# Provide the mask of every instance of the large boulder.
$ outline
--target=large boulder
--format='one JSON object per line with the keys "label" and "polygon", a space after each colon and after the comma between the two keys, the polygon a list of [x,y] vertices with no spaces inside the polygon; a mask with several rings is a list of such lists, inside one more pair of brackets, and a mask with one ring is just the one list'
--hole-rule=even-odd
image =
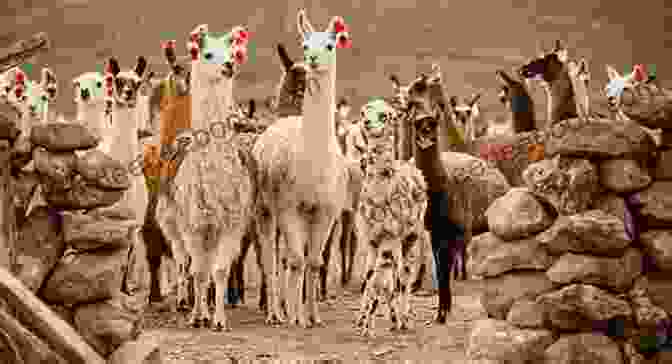
{"label": "large boulder", "polygon": [[567,253],[560,257],[546,273],[550,280],[560,284],[579,283],[590,284],[619,291],[623,291],[631,287],[634,279],[640,275],[642,271],[642,254],[639,249],[631,248],[626,251],[623,257],[619,258],[600,257],[591,255],[584,255],[571,253]]}
{"label": "large boulder", "polygon": [[640,239],[641,242],[644,246],[648,254],[653,258],[657,268],[666,271],[672,271],[672,230],[650,230],[641,234]]}
{"label": "large boulder", "polygon": [[27,210],[35,192],[40,182],[40,179],[38,174],[34,172],[27,172],[19,171],[16,176],[11,177],[12,189],[14,196],[13,200],[15,209],[15,215],[17,219],[17,223],[19,226],[23,224]]}
{"label": "large boulder", "polygon": [[562,254],[567,252],[584,253],[616,257],[622,256],[631,241],[625,230],[623,221],[600,210],[591,210],[586,212],[570,216],[560,216],[550,228],[536,236],[535,239],[546,245],[552,254]]}
{"label": "large boulder", "polygon": [[126,307],[124,296],[120,295],[112,299],[101,302],[79,305],[75,312],[74,320],[75,326],[89,344],[103,356],[107,356],[111,353],[126,341],[133,340],[138,336],[140,332],[139,328],[140,318],[139,314]]}
{"label": "large boulder", "polygon": [[534,299],[524,297],[514,301],[507,315],[506,320],[517,327],[521,328],[540,329],[544,328],[545,322],[545,318],[544,307]]}
{"label": "large boulder", "polygon": [[603,364],[619,364],[623,363],[623,358],[618,344],[608,337],[600,334],[592,333],[580,333],[564,336],[547,348],[545,354],[545,364],[565,364],[580,363]]}
{"label": "large boulder", "polygon": [[49,274],[59,261],[65,250],[65,246],[61,228],[60,220],[56,212],[46,207],[37,207],[30,214],[18,233],[18,237],[15,246],[15,262],[11,272],[27,286],[33,293],[37,292]]}
{"label": "large boulder", "polygon": [[43,176],[49,178],[51,183],[53,183],[61,188],[66,189],[71,188],[71,182],[74,175],[76,157],[74,152],[50,152],[46,149],[42,147],[34,148],[33,154],[33,158],[35,165],[35,170]]}
{"label": "large boulder", "polygon": [[468,338],[467,355],[470,360],[489,360],[495,363],[539,363],[547,347],[554,342],[553,332],[545,330],[520,329],[505,321],[489,319],[476,321]]}
{"label": "large boulder", "polygon": [[621,196],[617,194],[613,193],[604,193],[599,195],[590,205],[591,209],[601,210],[610,215],[617,217],[625,222],[626,218],[626,210],[627,208],[625,199]]}
{"label": "large boulder", "polygon": [[511,188],[503,174],[497,168],[491,167],[484,161],[468,154],[452,152],[444,152],[441,156],[442,163],[449,175],[453,176],[468,171],[472,178],[472,182],[475,188],[471,192],[473,215],[475,218],[473,222],[473,231],[483,231],[487,230],[487,221],[484,214],[487,209],[493,201],[507,192]]}
{"label": "large boulder", "polygon": [[585,159],[578,159],[559,157],[551,159],[546,159],[529,165],[523,173],[523,179],[529,191],[551,205],[560,215],[570,215],[582,212],[588,209],[591,202],[599,191],[599,179],[597,169],[591,162]]}
{"label": "large boulder", "polygon": [[646,189],[637,193],[637,197],[643,206],[641,210],[642,221],[645,226],[649,228],[661,228],[672,227],[672,181],[656,181]]}
{"label": "large boulder", "polygon": [[472,275],[490,277],[497,276],[512,270],[545,270],[551,266],[552,260],[545,247],[538,241],[532,238],[515,241],[504,241],[490,231],[486,233],[480,234],[473,238],[469,245],[467,254],[468,258],[467,269]]}
{"label": "large boulder", "polygon": [[78,173],[88,182],[96,186],[107,189],[126,189],[130,188],[131,182],[129,174],[129,168],[121,163],[102,152],[94,149],[87,152],[77,158],[75,169]]}
{"label": "large boulder", "polygon": [[668,130],[672,129],[672,91],[665,88],[661,87],[655,83],[639,83],[632,92],[624,93],[622,96],[628,98],[623,101],[621,108],[625,115],[634,121],[652,129],[659,129]]}
{"label": "large boulder", "polygon": [[557,154],[588,159],[627,158],[638,159],[643,156],[648,156],[656,150],[656,145],[650,136],[637,123],[607,119],[593,119],[586,123],[580,119],[564,120],[553,125],[546,143],[545,149],[547,156],[551,157]]}
{"label": "large boulder", "polygon": [[44,185],[45,200],[52,206],[58,208],[68,210],[93,209],[99,207],[110,206],[120,201],[123,196],[124,190],[116,189],[103,189],[85,181],[80,175],[76,175],[73,180],[71,189],[61,189],[58,185],[48,183]]}
{"label": "large boulder", "polygon": [[[615,330],[610,332],[610,336],[621,336],[633,327],[633,312],[629,302],[595,286],[582,284],[572,284],[555,291],[542,294],[537,298],[537,302],[542,303],[549,322],[553,328],[560,330],[590,331]],[[614,322],[618,322],[621,328],[615,326]]]}
{"label": "large boulder", "polygon": [[550,226],[553,222],[552,218],[545,209],[527,189],[523,188],[513,188],[504,195],[496,199],[488,208],[485,213],[488,221],[489,231],[492,232],[502,239],[507,241],[520,239],[531,236],[544,230]]}
{"label": "large boulder", "polygon": [[502,320],[506,319],[508,313],[514,301],[524,298],[535,299],[539,294],[550,291],[555,287],[544,272],[517,271],[508,273],[495,278],[487,278],[483,280],[484,291],[480,298],[481,303],[490,317]]}
{"label": "large boulder", "polygon": [[48,123],[34,126],[31,130],[30,140],[33,144],[45,147],[48,150],[54,152],[64,152],[82,149],[88,149],[96,147],[101,140],[93,134],[89,129],[82,125],[75,123]]}
{"label": "large boulder", "polygon": [[[659,152],[655,170],[654,171],[654,176],[655,180],[672,180],[672,150],[665,150]],[[667,134],[672,134],[671,132]]]}
{"label": "large boulder", "polygon": [[64,238],[66,244],[76,250],[83,251],[97,250],[102,248],[109,249],[128,249],[131,244],[131,228],[129,224],[105,218],[96,218],[86,214],[71,212],[64,212],[63,226]]}
{"label": "large boulder", "polygon": [[599,166],[600,174],[600,183],[609,190],[619,193],[628,193],[641,190],[649,186],[653,180],[647,171],[640,166],[638,162],[631,159],[611,159],[601,162]]}
{"label": "large boulder", "polygon": [[69,305],[81,303],[89,303],[109,299],[116,295],[120,290],[124,272],[128,257],[128,249],[118,249],[116,250],[100,250],[92,252],[86,252],[68,251],[60,261],[47,281],[41,292],[44,299],[51,304],[59,303]]}
{"label": "large boulder", "polygon": [[142,335],[135,340],[126,341],[113,352],[108,359],[109,364],[160,364],[164,363],[161,356],[160,341],[156,336],[149,336],[145,337]]}

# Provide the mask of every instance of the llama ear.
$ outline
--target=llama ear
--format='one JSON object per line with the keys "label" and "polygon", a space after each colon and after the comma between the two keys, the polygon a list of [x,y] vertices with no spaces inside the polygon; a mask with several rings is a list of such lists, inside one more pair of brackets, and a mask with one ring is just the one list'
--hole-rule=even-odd
{"label": "llama ear", "polygon": [[496,73],[498,80],[505,85],[509,85],[515,83],[515,82],[505,71],[501,70],[497,70]]}
{"label": "llama ear", "polygon": [[477,105],[481,97],[481,93],[478,93],[474,94],[468,104],[471,108],[472,108]]}
{"label": "llama ear", "polygon": [[256,102],[253,98],[249,100],[248,109],[248,113],[247,117],[252,119],[256,111]]}
{"label": "llama ear", "polygon": [[433,63],[432,66],[431,70],[431,74],[430,78],[434,81],[441,82],[442,80],[442,72],[439,64],[437,63]]}
{"label": "llama ear", "polygon": [[286,50],[286,49],[282,43],[277,43],[277,48],[278,54],[280,58],[284,68],[287,72],[294,64],[294,63],[289,56]]}
{"label": "llama ear", "polygon": [[147,68],[147,61],[145,57],[140,55],[137,59],[136,65],[134,69],[134,72],[140,77],[142,77],[144,73]]}
{"label": "llama ear", "polygon": [[612,66],[610,65],[606,65],[606,69],[608,76],[609,80],[611,81],[615,79],[619,79],[622,78],[622,77],[618,71]]}
{"label": "llama ear", "polygon": [[297,14],[297,26],[299,34],[301,34],[304,40],[306,40],[309,34],[314,32],[313,28],[307,17],[305,9],[301,8]]}
{"label": "llama ear", "polygon": [[579,62],[578,67],[579,73],[589,74],[588,62],[587,61],[585,58],[582,58]]}
{"label": "llama ear", "polygon": [[389,77],[389,78],[391,81],[392,82],[394,91],[396,92],[401,88],[401,84],[398,78],[395,74],[391,74]]}
{"label": "llama ear", "polygon": [[449,100],[449,102],[452,108],[456,108],[457,106],[457,97],[455,96],[451,96]]}
{"label": "llama ear", "polygon": [[109,70],[112,74],[112,75],[116,77],[120,72],[121,70],[118,62],[116,58],[114,57],[110,57],[108,61]]}
{"label": "llama ear", "polygon": [[560,40],[556,40],[553,51],[561,62],[566,63],[568,60],[568,51],[566,47],[564,46]]}

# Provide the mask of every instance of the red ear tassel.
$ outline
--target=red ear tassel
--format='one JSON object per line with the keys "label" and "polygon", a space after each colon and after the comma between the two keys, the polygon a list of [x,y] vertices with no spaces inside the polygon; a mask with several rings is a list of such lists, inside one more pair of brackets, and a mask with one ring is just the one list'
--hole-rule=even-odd
{"label": "red ear tassel", "polygon": [[23,92],[23,86],[17,85],[15,88],[15,95],[18,99],[19,98],[22,96]]}
{"label": "red ear tassel", "polygon": [[176,41],[174,40],[170,40],[168,41],[167,41],[162,44],[162,48],[165,49],[175,49],[176,45]]}
{"label": "red ear tassel", "polygon": [[339,33],[347,31],[347,26],[346,26],[343,18],[339,16],[340,17],[337,17],[334,23],[334,31],[335,33]]}
{"label": "red ear tassel", "polygon": [[250,33],[244,29],[237,30],[233,37],[236,45],[243,45],[249,43]]}
{"label": "red ear tassel", "polygon": [[198,60],[199,52],[199,48],[197,43],[195,42],[190,42],[189,47],[191,49],[189,49],[192,61],[193,60]]}
{"label": "red ear tassel", "polygon": [[636,64],[633,68],[634,77],[633,77],[635,81],[640,82],[645,81],[648,77],[644,67],[642,64]]}
{"label": "red ear tassel", "polygon": [[348,35],[346,35],[348,34],[344,32],[342,33],[337,34],[337,48],[351,48],[352,46],[352,41]]}
{"label": "red ear tassel", "polygon": [[234,58],[237,64],[244,64],[247,59],[247,49],[244,47],[237,47],[237,48],[234,53]]}
{"label": "red ear tassel", "polygon": [[17,83],[24,83],[25,81],[25,73],[21,72],[23,71],[18,71],[16,74],[15,79]]}

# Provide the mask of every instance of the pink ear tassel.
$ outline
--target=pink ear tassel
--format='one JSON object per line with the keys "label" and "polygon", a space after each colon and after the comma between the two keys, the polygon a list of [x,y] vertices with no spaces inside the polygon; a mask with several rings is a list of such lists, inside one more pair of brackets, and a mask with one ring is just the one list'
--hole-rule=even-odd
{"label": "pink ear tassel", "polygon": [[18,70],[15,76],[16,83],[24,84],[26,76],[24,72],[19,70]]}
{"label": "pink ear tassel", "polygon": [[242,46],[237,46],[234,52],[234,58],[236,62],[236,63],[240,65],[245,63],[247,59],[247,48]]}
{"label": "pink ear tassel", "polygon": [[350,35],[346,32],[339,32],[341,33],[337,33],[337,48],[351,48],[352,46],[352,41],[349,36]]}
{"label": "pink ear tassel", "polygon": [[642,82],[646,80],[648,76],[643,65],[641,64],[636,64],[633,68],[633,79],[638,82]]}
{"label": "pink ear tassel", "polygon": [[342,17],[338,16],[334,22],[334,32],[336,33],[347,32],[347,27]]}
{"label": "pink ear tassel", "polygon": [[200,51],[198,43],[195,41],[190,41],[188,45],[190,54],[192,60],[198,60],[199,56],[199,51]]}

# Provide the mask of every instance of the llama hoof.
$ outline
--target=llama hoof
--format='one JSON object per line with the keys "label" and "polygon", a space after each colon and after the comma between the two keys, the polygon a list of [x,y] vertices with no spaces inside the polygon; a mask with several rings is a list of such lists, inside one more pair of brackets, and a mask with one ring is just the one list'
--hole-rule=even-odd
{"label": "llama hoof", "polygon": [[323,321],[319,318],[315,317],[311,317],[310,322],[311,327],[317,328],[321,327],[325,327],[325,325]]}
{"label": "llama hoof", "polygon": [[194,328],[199,328],[203,327],[203,324],[201,319],[193,319],[190,324],[191,327]]}
{"label": "llama hoof", "polygon": [[184,299],[180,299],[177,306],[177,310],[181,312],[186,312],[188,309],[188,304],[186,300]]}
{"label": "llama hoof", "polygon": [[269,313],[267,316],[266,320],[266,324],[268,325],[275,326],[283,324],[285,322],[284,318],[279,315],[280,314]]}
{"label": "llama hoof", "polygon": [[226,323],[218,322],[214,325],[213,330],[217,332],[221,332],[223,331],[228,332],[232,330],[228,324],[229,323]]}
{"label": "llama hoof", "polygon": [[434,321],[439,324],[445,324],[447,320],[447,311],[443,310],[439,310],[437,314]]}

